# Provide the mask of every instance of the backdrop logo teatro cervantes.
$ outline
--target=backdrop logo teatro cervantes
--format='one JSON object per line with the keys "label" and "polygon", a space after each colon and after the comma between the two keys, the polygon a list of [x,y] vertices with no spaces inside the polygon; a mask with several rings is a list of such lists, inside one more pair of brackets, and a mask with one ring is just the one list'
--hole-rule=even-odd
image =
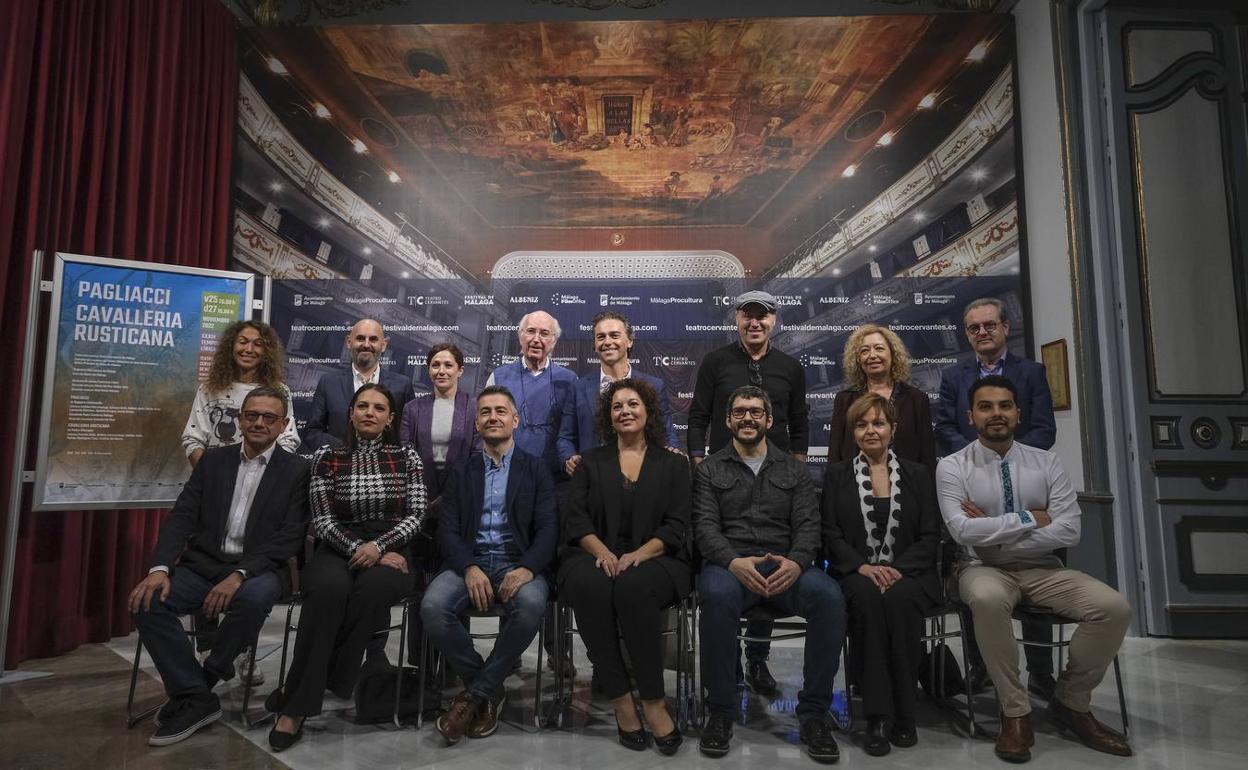
{"label": "backdrop logo teatro cervantes", "polygon": [[682,368],[695,367],[698,363],[695,359],[685,356],[656,355],[652,357],[653,366],[663,366],[673,368]]}
{"label": "backdrop logo teatro cervantes", "polygon": [[409,296],[407,299],[409,305],[418,306],[449,305],[450,303],[447,298],[437,295],[418,295],[416,296]]}

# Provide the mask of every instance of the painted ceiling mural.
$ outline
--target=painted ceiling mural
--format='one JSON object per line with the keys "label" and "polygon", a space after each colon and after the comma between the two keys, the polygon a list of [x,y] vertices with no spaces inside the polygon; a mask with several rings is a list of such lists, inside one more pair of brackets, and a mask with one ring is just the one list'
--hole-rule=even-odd
{"label": "painted ceiling mural", "polygon": [[330,27],[321,31],[324,40],[376,105],[404,135],[397,140],[422,153],[459,197],[492,226],[639,226],[746,225],[832,138],[840,136],[861,107],[889,77],[933,20],[927,16],[642,22]]}

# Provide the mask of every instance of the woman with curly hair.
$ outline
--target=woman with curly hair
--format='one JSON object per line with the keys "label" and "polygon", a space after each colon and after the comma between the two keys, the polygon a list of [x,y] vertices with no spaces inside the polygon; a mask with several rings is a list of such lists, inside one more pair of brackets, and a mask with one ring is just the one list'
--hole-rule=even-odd
{"label": "woman with curly hair", "polygon": [[629,749],[644,750],[650,741],[636,708],[624,655],[626,650],[646,721],[662,754],[673,755],[683,739],[665,704],[662,652],[665,609],[692,591],[688,536],[691,518],[691,485],[687,458],[664,448],[666,433],[657,394],[647,382],[626,377],[611,384],[600,398],[597,423],[604,445],[586,451],[573,476],[564,527],[557,579],[560,595],[573,609],[598,682],[615,709],[619,742]]}
{"label": "woman with curly hair", "polygon": [[846,342],[843,357],[846,386],[835,398],[829,436],[829,465],[856,457],[859,453],[852,426],[847,419],[850,406],[861,397],[869,393],[879,394],[893,406],[897,419],[891,447],[897,457],[923,464],[934,477],[937,462],[929,398],[926,393],[910,384],[909,354],[901,340],[890,329],[872,324],[865,324],[854,331]]}
{"label": "woman with curly hair", "polygon": [[[257,386],[275,387],[285,392],[288,404],[290,399],[289,391],[283,381],[283,353],[281,343],[271,326],[260,321],[245,320],[232,323],[221,335],[206,380],[198,387],[190,413],[182,435],[182,446],[193,468],[205,450],[217,446],[227,446],[240,443],[242,439],[239,423],[239,410],[246,395]],[[291,452],[297,451],[300,441],[293,418],[277,441],[279,445]]]}

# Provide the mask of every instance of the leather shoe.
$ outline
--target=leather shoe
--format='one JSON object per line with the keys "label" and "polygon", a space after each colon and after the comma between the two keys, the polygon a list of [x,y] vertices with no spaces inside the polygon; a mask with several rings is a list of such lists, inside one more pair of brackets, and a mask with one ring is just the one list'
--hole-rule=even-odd
{"label": "leather shoe", "polygon": [[678,725],[673,724],[673,730],[666,735],[662,736],[654,735],[654,742],[660,753],[666,756],[674,756],[683,742],[683,738]]}
{"label": "leather shoe", "polygon": [[493,734],[498,729],[499,714],[505,701],[505,694],[497,703],[488,700],[481,703],[474,718],[466,729],[465,734],[470,738],[477,739],[487,737]]}
{"label": "leather shoe", "polygon": [[1051,722],[1061,730],[1073,732],[1084,745],[1098,751],[1118,756],[1131,756],[1133,752],[1125,737],[1101,723],[1089,711],[1083,712],[1074,711],[1055,698],[1050,701],[1048,715]]}
{"label": "leather shoe", "polygon": [[778,693],[777,683],[769,670],[766,661],[751,661],[747,663],[745,680],[751,690],[758,694],[766,696],[773,696]]}
{"label": "leather shoe", "polygon": [[1030,749],[1034,744],[1034,737],[1029,714],[1018,717],[1008,717],[1002,714],[1000,718],[1001,728],[994,749],[997,756],[1005,761],[1015,763],[1024,763],[1031,759]]}
{"label": "leather shoe", "polygon": [[915,724],[913,719],[903,719],[899,718],[894,720],[893,724],[888,734],[888,740],[894,746],[901,748],[909,748],[917,745],[917,733]]}
{"label": "leather shoe", "polygon": [[643,727],[633,731],[627,731],[617,726],[617,731],[619,743],[626,748],[637,751],[643,751],[649,746],[649,738]]}
{"label": "leather shoe", "polygon": [[463,736],[475,719],[482,702],[465,690],[453,697],[446,712],[439,716],[435,724],[436,728],[449,746],[458,742]]}
{"label": "leather shoe", "polygon": [[891,745],[886,734],[884,717],[868,717],[868,725],[862,737],[864,751],[871,756],[884,756],[891,752]]}
{"label": "leather shoe", "polygon": [[799,736],[800,741],[806,745],[808,754],[814,761],[826,764],[836,763],[839,759],[839,748],[833,735],[833,724],[829,717],[824,716],[810,719],[801,725]]}
{"label": "leather shoe", "polygon": [[1030,693],[1047,702],[1051,702],[1054,698],[1056,682],[1051,672],[1029,672],[1027,688]]}
{"label": "leather shoe", "polygon": [[276,725],[276,720],[274,727],[269,731],[268,739],[270,746],[274,752],[281,752],[291,747],[302,737],[303,729],[306,718],[301,718],[299,726],[294,733],[278,732]]}
{"label": "leather shoe", "polygon": [[699,749],[702,754],[711,757],[722,757],[729,752],[733,729],[732,720],[728,714],[719,712],[712,712],[708,716],[702,729],[699,744]]}

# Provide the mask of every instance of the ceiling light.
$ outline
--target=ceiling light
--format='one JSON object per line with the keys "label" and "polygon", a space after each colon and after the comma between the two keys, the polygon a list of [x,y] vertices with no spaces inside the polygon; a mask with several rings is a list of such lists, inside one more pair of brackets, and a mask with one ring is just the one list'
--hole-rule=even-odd
{"label": "ceiling light", "polygon": [[357,154],[363,154],[367,152],[367,147],[359,138],[352,138],[351,141],[352,147]]}
{"label": "ceiling light", "polygon": [[267,186],[268,190],[273,193],[280,193],[284,188],[281,182],[275,180],[270,182]]}
{"label": "ceiling light", "polygon": [[409,279],[411,277],[411,273],[408,271],[404,271],[401,273],[401,277],[405,279]]}
{"label": "ceiling light", "polygon": [[317,227],[323,230],[328,228],[331,223],[329,217],[321,216],[317,221]]}
{"label": "ceiling light", "polygon": [[878,248],[877,246],[873,244],[868,246],[868,251],[871,253],[875,253],[877,252]]}
{"label": "ceiling light", "polygon": [[362,253],[367,256],[372,254],[372,249],[368,246],[364,246],[362,250]]}
{"label": "ceiling light", "polygon": [[838,276],[841,274],[841,270],[838,266],[837,268],[833,268],[831,272],[833,276]]}
{"label": "ceiling light", "polygon": [[391,183],[398,184],[401,180],[398,174],[392,170],[387,172],[387,178]]}
{"label": "ceiling light", "polygon": [[937,97],[936,92],[931,92],[923,97],[918,104],[919,109],[930,109],[935,106]]}
{"label": "ceiling light", "polygon": [[288,75],[289,73],[286,67],[275,57],[269,57],[267,60],[268,69],[275,74],[284,75]]}
{"label": "ceiling light", "polygon": [[842,176],[846,178],[853,177],[856,172],[856,165],[851,164],[845,168],[842,172]]}
{"label": "ceiling light", "polygon": [[892,143],[895,133],[892,131],[888,131],[879,137],[876,142],[877,146],[887,146]]}
{"label": "ceiling light", "polygon": [[971,50],[966,56],[966,60],[972,62],[978,62],[983,61],[986,57],[989,45],[987,41],[982,41],[973,48]]}
{"label": "ceiling light", "polygon": [[314,102],[314,113],[318,118],[327,119],[331,117],[331,113],[326,106],[319,102]]}
{"label": "ceiling light", "polygon": [[913,216],[914,221],[921,224],[926,222],[928,217],[925,212],[921,211],[917,211]]}
{"label": "ceiling light", "polygon": [[988,178],[988,172],[981,167],[977,167],[970,170],[969,175],[972,180],[978,182],[982,182]]}

